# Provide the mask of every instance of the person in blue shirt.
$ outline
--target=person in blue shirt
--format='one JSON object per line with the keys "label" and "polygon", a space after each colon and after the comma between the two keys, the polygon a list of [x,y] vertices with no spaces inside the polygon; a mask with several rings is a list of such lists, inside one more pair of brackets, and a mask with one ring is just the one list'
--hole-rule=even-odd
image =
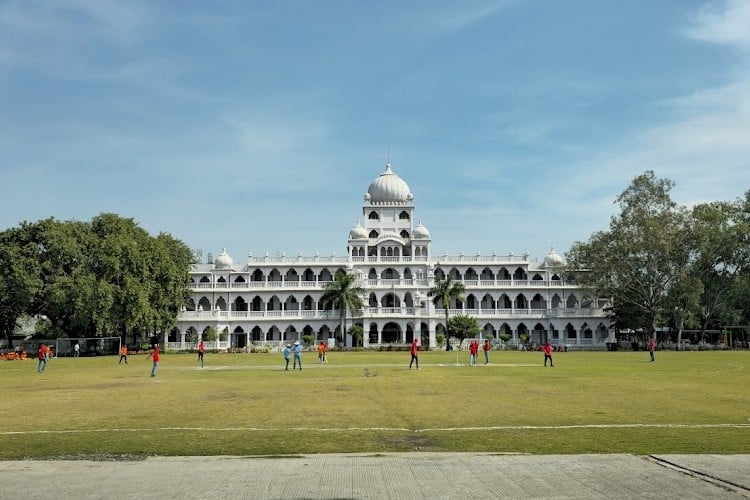
{"label": "person in blue shirt", "polygon": [[291,345],[287,343],[286,347],[283,352],[286,365],[284,369],[288,371],[288,365],[290,361],[291,355]]}
{"label": "person in blue shirt", "polygon": [[297,364],[299,364],[299,368],[301,372],[302,369],[301,356],[301,350],[302,346],[300,345],[299,341],[295,341],[293,349],[294,357],[293,369],[297,368]]}

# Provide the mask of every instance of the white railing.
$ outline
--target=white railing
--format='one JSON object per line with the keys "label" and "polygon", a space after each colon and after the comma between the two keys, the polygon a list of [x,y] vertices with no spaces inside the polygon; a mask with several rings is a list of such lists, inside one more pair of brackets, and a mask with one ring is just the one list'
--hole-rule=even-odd
{"label": "white railing", "polygon": [[[292,289],[307,288],[325,288],[331,281],[315,281],[291,280],[289,281],[257,281],[222,283],[195,283],[191,285],[194,290],[216,289],[214,290],[237,289],[248,290],[270,288],[288,288]],[[519,288],[559,288],[568,285],[575,287],[573,284],[556,280],[489,280],[485,279],[479,280],[456,280],[468,288],[484,287]],[[372,287],[387,286],[431,286],[435,278],[423,278],[417,279],[397,278],[391,279],[369,278],[364,280],[367,285]]]}
{"label": "white railing", "polygon": [[[449,316],[466,315],[484,318],[518,318],[522,317],[533,318],[588,317],[604,318],[606,314],[603,309],[589,308],[564,308],[542,309],[518,308],[476,308],[472,309],[449,309]],[[189,320],[216,321],[220,319],[231,318],[237,320],[246,318],[275,320],[285,318],[292,319],[296,318],[321,319],[338,318],[339,310],[304,310],[292,309],[290,310],[255,311],[185,311],[180,313],[178,320]],[[403,305],[398,307],[389,307],[369,306],[360,311],[348,311],[347,317],[386,317],[415,316],[441,318],[445,317],[445,309],[437,309],[430,311],[424,308]]]}

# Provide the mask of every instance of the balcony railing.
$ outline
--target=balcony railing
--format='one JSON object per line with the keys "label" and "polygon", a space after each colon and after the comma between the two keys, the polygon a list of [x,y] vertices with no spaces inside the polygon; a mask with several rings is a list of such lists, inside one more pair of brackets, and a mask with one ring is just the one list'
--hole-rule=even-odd
{"label": "balcony railing", "polygon": [[[223,282],[214,284],[208,283],[198,283],[193,285],[193,290],[218,289],[235,289],[240,290],[274,288],[325,288],[331,281],[280,280],[282,281],[256,281],[234,282],[229,283]],[[487,288],[543,288],[568,286],[575,287],[574,285],[556,280],[507,280],[501,279],[493,280],[483,279],[481,280],[455,280],[465,285],[466,289]],[[368,278],[363,281],[369,287],[411,287],[415,286],[426,287],[435,282],[431,279],[423,278]]]}
{"label": "balcony railing", "polygon": [[[520,308],[475,308],[473,309],[449,309],[449,316],[462,315],[467,315],[479,318],[550,318],[573,317],[606,317],[604,309],[590,308],[562,308],[542,309]],[[321,319],[338,318],[339,312],[335,310],[308,310],[291,309],[287,310],[251,311],[184,311],[179,314],[178,320],[186,321],[198,319],[208,321],[226,319],[240,320],[249,318],[274,320],[287,318],[292,319],[298,318]],[[360,311],[348,312],[348,318],[373,317],[409,317],[418,316],[424,318],[431,317],[438,320],[445,318],[445,309],[428,310],[424,308],[409,306],[390,307],[368,306]]]}

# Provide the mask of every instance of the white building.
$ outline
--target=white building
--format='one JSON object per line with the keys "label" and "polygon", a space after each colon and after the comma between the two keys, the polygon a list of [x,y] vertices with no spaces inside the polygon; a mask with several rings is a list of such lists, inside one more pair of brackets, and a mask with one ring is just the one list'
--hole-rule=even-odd
{"label": "white building", "polygon": [[[427,294],[437,280],[447,276],[465,285],[464,301],[451,303],[449,315],[463,314],[475,317],[483,329],[482,335],[498,339],[504,332],[511,336],[510,344],[517,344],[524,334],[533,345],[545,342],[585,348],[603,347],[609,339],[608,320],[604,311],[605,299],[594,297],[576,284],[564,282],[561,275],[562,258],[552,250],[540,264],[526,255],[433,255],[430,232],[420,221],[415,224],[413,196],[407,183],[394,173],[388,163],[384,172],[369,185],[362,208],[362,219],[349,232],[347,256],[248,256],[247,262],[237,265],[224,250],[213,262],[194,265],[190,275],[192,297],[178,316],[176,326],[168,336],[167,349],[185,349],[193,346],[186,341],[186,333],[202,333],[211,326],[220,333],[216,348],[243,348],[252,344],[276,343],[300,340],[308,334],[318,341],[340,339],[338,311],[324,310],[321,300],[325,287],[339,269],[355,274],[367,292],[364,310],[347,314],[348,330],[354,324],[362,325],[364,346],[410,343],[415,335],[423,346],[437,347],[436,335],[445,333],[445,311],[436,308]],[[347,345],[353,344],[348,334]]]}

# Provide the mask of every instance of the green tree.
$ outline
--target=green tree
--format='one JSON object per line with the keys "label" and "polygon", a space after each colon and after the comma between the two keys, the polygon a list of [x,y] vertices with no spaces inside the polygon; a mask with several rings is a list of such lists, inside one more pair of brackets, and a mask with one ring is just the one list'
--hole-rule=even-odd
{"label": "green tree", "polygon": [[474,317],[466,315],[460,314],[452,317],[448,320],[448,328],[458,339],[462,340],[466,338],[477,338],[481,330],[478,321]]}
{"label": "green tree", "polygon": [[353,341],[352,343],[354,347],[358,347],[362,345],[362,341],[364,334],[364,328],[360,325],[356,324],[351,327],[350,332]]}
{"label": "green tree", "polygon": [[208,326],[204,331],[202,335],[202,340],[206,341],[207,342],[214,342],[218,339],[218,334],[217,329],[212,326]]}
{"label": "green tree", "polygon": [[432,301],[436,308],[443,308],[445,315],[446,341],[446,351],[453,350],[450,344],[449,321],[449,311],[451,302],[455,300],[459,301],[463,300],[463,294],[465,290],[463,283],[457,282],[448,277],[448,278],[438,280],[432,288],[428,292],[428,297],[432,297]]}
{"label": "green tree", "polygon": [[0,234],[0,332],[7,339],[9,347],[13,348],[12,334],[18,323],[18,319],[31,310],[36,297],[42,286],[38,261],[28,256],[18,244],[16,230],[8,230]]}
{"label": "green tree", "polygon": [[[54,336],[85,337],[119,334],[123,340],[132,333],[134,346],[139,335],[156,335],[172,328],[180,308],[189,297],[187,282],[193,255],[183,243],[166,234],[153,238],[132,220],[112,214],[100,214],[89,223],[74,221],[63,222],[51,218],[32,223],[24,222],[18,227],[3,233],[6,237],[0,244],[11,243],[17,250],[13,258],[26,258],[23,273],[16,272],[12,280],[7,276],[13,265],[5,266],[4,283],[26,279],[33,280],[37,285],[22,308],[30,315],[47,317],[50,322],[49,334]],[[20,292],[24,289],[17,283],[13,286]],[[6,295],[6,301],[11,302],[11,295]],[[11,258],[12,254],[6,254],[6,260]]]}
{"label": "green tree", "polygon": [[734,202],[716,202],[698,205],[692,211],[691,244],[693,252],[690,269],[691,278],[700,284],[700,298],[697,314],[703,335],[708,328],[718,329],[723,324],[733,324],[730,319],[738,316],[735,311],[729,309],[733,292],[744,274],[750,270],[750,190],[743,199],[739,199]]}
{"label": "green tree", "polygon": [[635,178],[631,184],[615,201],[621,206],[621,213],[611,219],[609,231],[595,232],[587,243],[576,242],[568,254],[568,274],[580,283],[595,289],[599,296],[611,297],[614,301],[610,313],[617,327],[643,331],[655,335],[659,318],[671,316],[674,308],[670,298],[671,290],[685,274],[689,257],[689,247],[685,244],[687,231],[685,210],[679,209],[669,194],[674,183],[665,179],[657,179],[651,170]]}
{"label": "green tree", "polygon": [[330,306],[339,311],[340,321],[340,330],[344,346],[347,345],[346,315],[348,310],[355,311],[359,311],[365,306],[362,298],[366,292],[364,288],[358,284],[354,275],[339,269],[335,274],[333,281],[327,284],[321,302],[324,308]]}

